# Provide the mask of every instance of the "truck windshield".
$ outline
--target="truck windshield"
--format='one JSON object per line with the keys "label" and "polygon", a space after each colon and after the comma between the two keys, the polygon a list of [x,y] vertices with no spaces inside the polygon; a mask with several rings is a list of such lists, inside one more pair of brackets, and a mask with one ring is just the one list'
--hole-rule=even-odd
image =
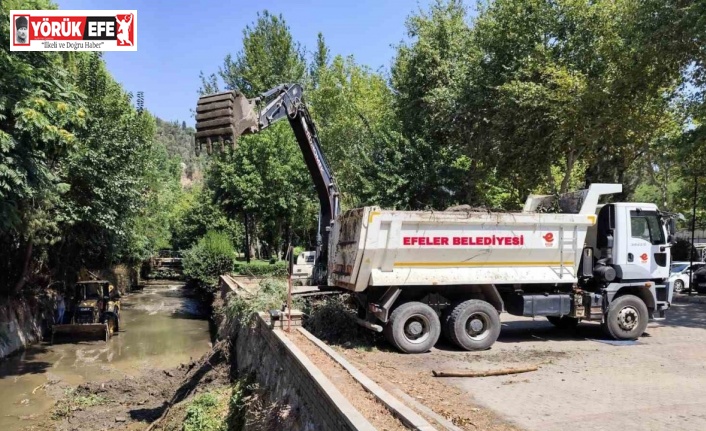
{"label": "truck windshield", "polygon": [[653,211],[631,211],[631,236],[634,238],[639,238],[649,242],[654,245],[659,244],[665,244],[666,242],[659,215]]}

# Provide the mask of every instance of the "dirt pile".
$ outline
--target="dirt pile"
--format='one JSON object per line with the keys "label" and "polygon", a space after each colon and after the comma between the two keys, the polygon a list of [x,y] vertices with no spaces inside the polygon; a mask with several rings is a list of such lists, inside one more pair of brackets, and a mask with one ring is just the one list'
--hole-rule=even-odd
{"label": "dirt pile", "polygon": [[207,391],[212,388],[226,386],[230,381],[230,368],[227,343],[221,342],[208,354],[197,360],[170,370],[148,370],[136,377],[127,377],[102,383],[87,383],[67,392],[57,403],[51,417],[60,430],[134,429],[139,425],[143,428],[148,424],[159,419],[168,413],[172,406],[195,394]]}

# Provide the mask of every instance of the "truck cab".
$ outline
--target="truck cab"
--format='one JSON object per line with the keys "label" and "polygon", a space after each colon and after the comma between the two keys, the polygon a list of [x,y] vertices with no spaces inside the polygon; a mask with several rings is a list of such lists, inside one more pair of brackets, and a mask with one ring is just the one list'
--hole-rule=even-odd
{"label": "truck cab", "polygon": [[646,203],[611,203],[600,207],[597,212],[598,222],[594,228],[589,230],[586,243],[594,248],[595,256],[599,256],[609,245],[609,236],[613,236],[612,253],[612,265],[616,272],[617,279],[627,281],[647,281],[664,282],[669,276],[669,250],[667,226],[655,204]]}
{"label": "truck cab", "polygon": [[609,265],[615,272],[614,278],[604,288],[608,300],[611,301],[622,292],[629,291],[643,299],[653,316],[659,318],[664,316],[664,312],[672,301],[672,293],[668,283],[671,262],[669,220],[663,216],[655,204],[647,203],[612,203],[600,206],[597,212],[597,224],[587,232],[586,246],[591,247],[599,265],[604,264]]}

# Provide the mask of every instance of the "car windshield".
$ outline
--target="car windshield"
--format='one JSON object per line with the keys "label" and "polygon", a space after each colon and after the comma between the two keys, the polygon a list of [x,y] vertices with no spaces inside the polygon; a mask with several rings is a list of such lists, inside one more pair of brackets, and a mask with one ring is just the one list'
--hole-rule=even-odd
{"label": "car windshield", "polygon": [[678,273],[682,271],[687,268],[688,264],[673,264],[670,269],[670,272],[673,273]]}

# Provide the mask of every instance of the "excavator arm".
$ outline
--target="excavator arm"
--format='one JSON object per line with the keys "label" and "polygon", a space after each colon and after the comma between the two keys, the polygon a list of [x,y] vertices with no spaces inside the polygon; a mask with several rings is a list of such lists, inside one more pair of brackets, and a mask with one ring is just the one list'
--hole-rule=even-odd
{"label": "excavator arm", "polygon": [[314,184],[320,204],[319,224],[317,238],[317,249],[314,271],[314,283],[319,284],[324,283],[327,272],[328,247],[331,224],[340,211],[339,200],[339,192],[330,168],[323,153],[314,123],[302,98],[302,87],[297,84],[282,84],[252,99],[248,99],[236,91],[232,91],[203,96],[198,100],[196,120],[196,149],[198,153],[203,145],[211,152],[215,142],[224,150],[226,142],[235,147],[239,136],[260,132],[281,119],[287,118],[293,131]]}

